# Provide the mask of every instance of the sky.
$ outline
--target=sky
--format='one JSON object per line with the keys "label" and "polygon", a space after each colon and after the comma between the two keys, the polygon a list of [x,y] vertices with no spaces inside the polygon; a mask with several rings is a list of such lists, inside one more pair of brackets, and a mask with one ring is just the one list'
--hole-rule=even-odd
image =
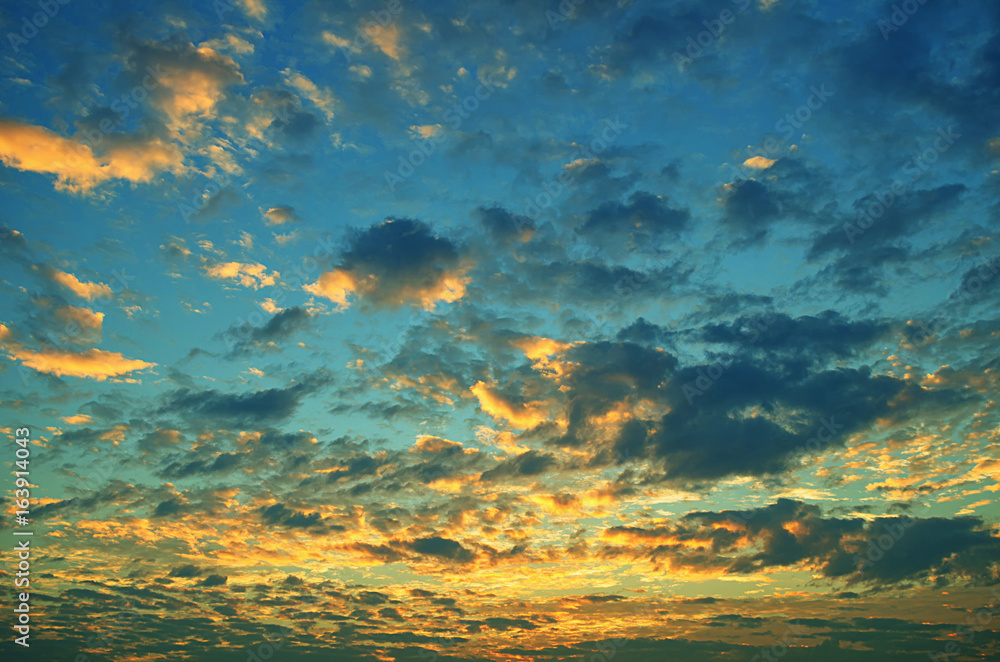
{"label": "sky", "polygon": [[[17,531],[31,530],[30,648],[6,625],[2,654],[38,661],[564,661],[984,660],[1000,658],[1000,404],[1000,276],[1000,5],[982,0],[826,3],[815,0],[202,1],[12,0],[0,5],[0,427],[5,440],[3,620],[14,624]],[[16,524],[15,452],[22,427],[30,430],[30,522]]]}

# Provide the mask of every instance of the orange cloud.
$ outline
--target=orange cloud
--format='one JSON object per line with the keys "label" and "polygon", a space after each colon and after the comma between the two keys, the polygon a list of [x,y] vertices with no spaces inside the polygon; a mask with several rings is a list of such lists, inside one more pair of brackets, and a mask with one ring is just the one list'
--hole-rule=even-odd
{"label": "orange cloud", "polygon": [[264,265],[257,263],[226,262],[204,267],[206,274],[211,278],[218,280],[233,280],[245,287],[251,287],[256,290],[262,287],[275,285],[280,277],[280,273],[275,271],[269,273]]}
{"label": "orange cloud", "polygon": [[697,538],[690,535],[680,535],[665,529],[642,529],[630,527],[618,527],[604,530],[601,535],[602,540],[618,543],[642,546],[660,546],[664,545],[677,546],[695,550],[711,549],[713,542],[710,538]]}
{"label": "orange cloud", "polygon": [[52,348],[39,351],[28,350],[12,340],[12,333],[7,326],[0,324],[0,342],[10,358],[21,361],[24,365],[41,373],[95,379],[102,382],[110,377],[117,377],[135,371],[152,367],[158,364],[133,359],[127,359],[122,354],[96,349],[92,349],[82,352],[77,352]]}
{"label": "orange cloud", "polygon": [[399,60],[404,50],[400,43],[400,33],[399,28],[394,24],[386,26],[372,26],[366,31],[373,44],[386,55],[394,60]]}
{"label": "orange cloud", "polygon": [[246,14],[251,17],[258,20],[264,20],[267,18],[268,12],[267,6],[260,0],[239,0],[239,3]]}
{"label": "orange cloud", "polygon": [[412,448],[411,452],[436,454],[444,452],[461,450],[463,447],[461,443],[434,436],[426,435],[417,439]]}
{"label": "orange cloud", "polygon": [[339,309],[347,309],[350,305],[346,297],[357,290],[357,285],[353,276],[350,272],[338,269],[321,274],[316,283],[303,286],[303,290],[312,294],[324,297],[338,304]]}
{"label": "orange cloud", "polygon": [[443,273],[431,283],[407,283],[393,289],[380,288],[380,280],[372,274],[360,279],[355,273],[342,269],[336,269],[321,275],[316,283],[303,286],[304,291],[323,296],[338,304],[341,310],[351,306],[347,299],[348,294],[356,293],[376,298],[379,302],[397,306],[416,301],[425,310],[433,310],[439,302],[450,303],[459,300],[465,296],[467,284],[472,280],[466,274],[466,269]]}
{"label": "orange cloud", "polygon": [[521,429],[530,429],[546,421],[547,415],[542,402],[534,402],[522,404],[515,404],[507,401],[499,393],[480,380],[471,389],[472,393],[478,398],[482,410],[497,420],[505,420],[514,427]]}
{"label": "orange cloud", "polygon": [[168,117],[168,125],[174,132],[182,132],[194,126],[193,118],[212,118],[226,87],[245,82],[238,66],[233,59],[206,46],[195,47],[190,43],[186,47],[154,52],[153,60],[157,71],[157,87],[151,95],[151,102]]}
{"label": "orange cloud", "polygon": [[86,341],[99,340],[102,328],[104,313],[95,312],[85,308],[70,306],[63,306],[56,310],[55,315],[57,320],[64,325],[68,335],[74,340]]}
{"label": "orange cloud", "polygon": [[771,159],[761,156],[755,156],[744,161],[743,165],[750,168],[757,169],[769,169],[776,161],[775,159]]}
{"label": "orange cloud", "polygon": [[99,157],[87,143],[62,137],[44,128],[9,120],[0,120],[0,160],[4,165],[24,171],[52,174],[56,175],[55,189],[73,192],[88,192],[99,184],[112,179],[123,179],[134,183],[150,181],[159,172],[168,170],[179,173],[184,171],[183,158],[178,148],[157,138],[144,138],[106,135],[100,142],[107,141],[108,146]]}
{"label": "orange cloud", "polygon": [[511,344],[524,353],[525,357],[533,361],[532,367],[546,377],[552,379],[560,379],[572,369],[573,364],[565,361],[560,361],[552,357],[560,355],[573,346],[573,343],[560,342],[549,338],[534,336],[512,339]]}
{"label": "orange cloud", "polygon": [[112,290],[108,285],[101,283],[94,283],[81,281],[73,274],[52,269],[47,272],[48,278],[54,282],[71,291],[77,296],[88,300],[92,300],[96,298],[107,298],[112,296]]}
{"label": "orange cloud", "polygon": [[64,422],[70,425],[79,425],[86,424],[92,422],[92,418],[90,415],[82,414],[76,415],[61,417]]}

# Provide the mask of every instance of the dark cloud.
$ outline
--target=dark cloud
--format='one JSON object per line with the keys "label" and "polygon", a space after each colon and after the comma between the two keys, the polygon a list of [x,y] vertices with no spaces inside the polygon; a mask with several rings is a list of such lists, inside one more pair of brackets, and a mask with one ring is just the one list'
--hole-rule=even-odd
{"label": "dark cloud", "polygon": [[183,513],[185,509],[183,504],[178,499],[168,499],[158,504],[153,513],[153,517],[172,517],[177,515]]}
{"label": "dark cloud", "polygon": [[[783,365],[764,359],[738,359],[677,369],[658,395],[672,403],[673,409],[655,425],[639,421],[624,429],[615,449],[620,456],[635,457],[642,455],[661,460],[664,472],[661,479],[703,481],[730,475],[759,475],[783,472],[796,453],[811,449],[830,449],[842,445],[851,433],[865,428],[880,418],[903,420],[916,414],[926,415],[933,410],[944,412],[966,400],[968,395],[946,388],[929,391],[890,376],[872,375],[868,368],[811,372],[803,360],[787,359]],[[732,414],[746,407],[758,407],[766,414],[780,405],[801,411],[795,431],[766,416],[749,417]]]}
{"label": "dark cloud", "polygon": [[535,222],[528,217],[512,213],[499,206],[494,207],[479,207],[477,212],[481,225],[487,231],[494,242],[502,245],[517,241],[528,241],[536,230]]}
{"label": "dark cloud", "polygon": [[586,221],[576,230],[582,234],[623,234],[637,237],[657,237],[666,233],[678,233],[685,229],[690,221],[691,215],[688,210],[671,208],[668,199],[643,191],[638,191],[631,196],[627,204],[616,202],[606,202],[590,212]]}
{"label": "dark cloud", "polygon": [[215,574],[210,574],[198,585],[206,587],[212,587],[225,585],[228,579],[226,576]]}
{"label": "dark cloud", "polygon": [[474,560],[476,556],[473,552],[465,548],[458,541],[436,536],[421,538],[406,543],[406,547],[417,554],[439,558],[461,563],[468,563]]}
{"label": "dark cloud", "polygon": [[[875,193],[855,201],[854,207],[857,212],[840,225],[833,228],[815,238],[809,253],[810,259],[817,259],[831,252],[840,250],[849,252],[844,261],[845,266],[850,263],[851,253],[861,253],[914,234],[954,208],[968,189],[964,184],[949,184],[930,189],[919,189],[903,193],[887,207]],[[864,212],[867,216],[859,217]]]}
{"label": "dark cloud", "polygon": [[212,460],[193,460],[182,464],[175,462],[168,465],[163,471],[163,476],[174,478],[184,478],[196,475],[224,472],[228,472],[238,467],[242,457],[240,453],[221,453]]}
{"label": "dark cloud", "polygon": [[284,117],[275,119],[270,126],[286,141],[299,146],[305,145],[318,136],[325,123],[313,113],[297,109],[291,111]]}
{"label": "dark cloud", "polygon": [[751,241],[758,241],[764,238],[769,226],[780,217],[782,205],[781,196],[762,183],[755,180],[737,180],[725,194],[723,223],[727,229],[738,232],[741,238]]}
{"label": "dark cloud", "polygon": [[504,460],[494,468],[484,472],[480,475],[480,480],[486,482],[493,482],[505,478],[515,478],[523,476],[535,476],[543,473],[557,464],[556,456],[544,452],[531,450],[521,454],[512,459]]}
{"label": "dark cloud", "polygon": [[[284,526],[290,528],[300,528],[304,529],[319,528],[327,529],[328,525],[324,522],[324,518],[317,512],[303,513],[287,508],[283,503],[261,508],[261,520],[268,524]],[[343,526],[337,526],[336,529],[343,530]]]}
{"label": "dark cloud", "polygon": [[828,310],[813,316],[803,316],[794,319],[785,314],[771,314],[763,318],[743,316],[730,323],[708,324],[702,330],[702,340],[712,343],[728,343],[754,350],[822,361],[827,358],[847,358],[886,335],[890,328],[888,323],[871,320],[850,320],[837,312]]}
{"label": "dark cloud", "polygon": [[188,564],[171,569],[168,575],[169,577],[184,578],[191,578],[199,576],[203,573],[202,569],[192,564]]}
{"label": "dark cloud", "polygon": [[749,617],[737,614],[723,614],[715,616],[706,623],[710,627],[721,627],[750,628],[754,629],[760,627],[766,623],[766,619],[759,617]]}
{"label": "dark cloud", "polygon": [[324,373],[320,372],[303,376],[295,383],[285,388],[274,388],[237,394],[224,393],[214,390],[194,391],[190,389],[180,389],[169,394],[159,412],[177,414],[185,417],[218,418],[244,424],[253,424],[284,419],[291,416],[304,398],[330,382],[330,378]]}
{"label": "dark cloud", "polygon": [[[350,275],[352,290],[374,305],[395,307],[405,303],[428,307],[432,302],[450,298],[449,290],[455,288],[462,269],[458,247],[448,239],[435,236],[428,225],[420,221],[403,218],[392,218],[364,230],[356,230],[347,238],[347,246],[336,269],[338,273]],[[315,292],[338,295],[326,289],[321,278]]]}
{"label": "dark cloud", "polygon": [[598,604],[628,600],[625,597],[616,595],[586,595],[579,598],[582,601],[594,604]]}
{"label": "dark cloud", "polygon": [[[610,530],[652,543],[665,535],[675,540],[707,536],[711,541],[711,553],[718,555],[711,563],[727,562],[729,572],[745,573],[806,563],[819,563],[824,576],[874,584],[893,584],[916,580],[929,581],[942,575],[982,583],[991,581],[989,568],[981,561],[1000,550],[1000,543],[982,519],[973,517],[927,518],[883,517],[871,520],[824,517],[820,507],[789,499],[780,499],[772,505],[745,511],[695,512],[684,516],[674,528],[652,530],[615,527]],[[662,551],[684,556],[683,547],[663,547]],[[689,561],[694,564],[710,563],[703,557],[692,553]],[[730,524],[741,530],[738,534],[729,529]]]}
{"label": "dark cloud", "polygon": [[296,333],[309,327],[312,318],[308,311],[298,305],[281,311],[275,314],[263,326],[255,327],[248,322],[238,326],[234,326],[222,334],[222,338],[230,348],[229,357],[234,358],[241,357],[255,351],[260,352],[276,351],[276,343],[286,340]]}

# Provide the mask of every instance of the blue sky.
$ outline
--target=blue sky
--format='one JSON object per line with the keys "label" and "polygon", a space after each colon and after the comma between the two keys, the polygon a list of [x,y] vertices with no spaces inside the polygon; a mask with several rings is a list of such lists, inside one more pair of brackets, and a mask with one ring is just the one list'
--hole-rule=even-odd
{"label": "blue sky", "polygon": [[[317,659],[335,649],[344,659],[573,660],[609,644],[624,659],[749,659],[799,626],[786,659],[900,660],[945,650],[959,625],[996,602],[998,530],[997,288],[1000,12],[989,2],[822,3],[800,0],[443,3],[375,2],[58,3],[6,2],[0,63],[0,391],[6,433],[31,428],[40,621],[31,646],[39,658],[243,660],[285,626],[285,659]],[[996,655],[996,636],[990,625],[961,644],[972,660]],[[95,618],[115,623],[138,612],[139,625],[111,638]]]}

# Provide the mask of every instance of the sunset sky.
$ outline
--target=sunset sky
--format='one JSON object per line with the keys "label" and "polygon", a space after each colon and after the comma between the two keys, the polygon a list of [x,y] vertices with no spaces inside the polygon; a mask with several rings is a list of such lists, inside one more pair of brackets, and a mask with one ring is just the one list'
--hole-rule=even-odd
{"label": "sunset sky", "polygon": [[818,0],[227,1],[11,0],[0,7],[0,431],[4,432],[3,623],[14,604],[14,429],[31,429],[32,646],[15,646],[9,627],[0,646],[4,660],[176,662],[313,661],[888,661],[1000,659],[1000,388],[1000,5],[986,0],[822,2]]}

